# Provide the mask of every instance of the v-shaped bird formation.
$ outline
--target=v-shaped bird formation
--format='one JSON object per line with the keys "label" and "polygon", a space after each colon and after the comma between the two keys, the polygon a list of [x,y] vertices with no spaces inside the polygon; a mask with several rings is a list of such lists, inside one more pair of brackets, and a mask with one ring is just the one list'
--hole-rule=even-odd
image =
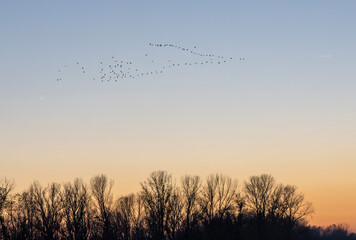
{"label": "v-shaped bird formation", "polygon": [[[109,59],[97,61],[93,74],[88,73],[88,68],[78,61],[72,64],[68,64],[58,69],[58,76],[56,80],[59,82],[64,80],[63,74],[70,68],[75,70],[89,79],[101,82],[118,82],[119,80],[128,79],[140,78],[151,75],[163,74],[171,69],[188,67],[211,64],[223,64],[233,60],[235,58],[209,53],[204,53],[197,51],[197,47],[195,46],[191,49],[172,44],[159,44],[149,43],[148,46],[155,48],[170,48],[183,52],[186,58],[184,61],[180,60],[175,60],[173,56],[167,60],[155,59],[151,54],[145,53],[143,57],[147,63],[144,67],[140,67],[139,64],[135,64],[135,62],[129,61],[113,56]],[[241,61],[245,61],[245,57],[237,59]]]}

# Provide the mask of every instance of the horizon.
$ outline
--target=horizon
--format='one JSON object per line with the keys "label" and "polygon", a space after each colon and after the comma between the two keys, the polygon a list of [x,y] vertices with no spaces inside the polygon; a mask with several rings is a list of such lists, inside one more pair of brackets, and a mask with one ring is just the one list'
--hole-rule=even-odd
{"label": "horizon", "polygon": [[[356,229],[355,229],[353,224],[349,224],[345,219],[345,217],[341,218],[339,217],[340,221],[334,221],[335,217],[331,215],[331,218],[326,215],[325,219],[321,218],[318,213],[318,210],[320,210],[320,206],[315,207],[315,205],[310,199],[311,192],[315,191],[315,187],[310,189],[305,192],[304,189],[292,183],[280,181],[277,177],[276,179],[275,177],[276,183],[281,183],[285,185],[290,185],[296,187],[298,192],[304,195],[306,201],[311,202],[314,211],[311,215],[306,218],[307,224],[311,226],[322,227],[327,227],[333,225],[343,225],[341,226],[346,227],[349,233],[356,233]],[[149,172],[146,176],[145,176],[138,182],[133,186],[130,184],[120,184],[116,178],[112,178],[108,177],[108,179],[113,181],[112,193],[115,201],[119,199],[119,198],[128,196],[131,194],[139,194],[142,189],[141,184],[145,182],[149,178],[150,174],[158,170]],[[66,180],[61,179],[57,181],[47,182],[42,182],[37,179],[35,179],[22,188],[17,191],[16,183],[16,179],[7,179],[14,182],[14,189],[10,194],[20,193],[28,190],[30,186],[34,183],[39,183],[42,187],[46,187],[53,183],[57,183],[62,186],[68,183],[73,183],[74,180],[79,179],[83,180],[85,184],[89,184],[90,180],[94,177],[102,174],[106,176],[109,175],[101,173],[97,173],[89,177],[83,178],[79,176]],[[198,175],[200,174],[188,173],[190,174],[184,173],[180,176],[176,176],[168,171],[164,170],[159,170],[157,171],[164,171],[173,176],[172,180],[179,186],[181,177],[188,176],[199,176],[203,183],[206,181],[209,176],[216,174],[223,174],[224,176],[231,177],[231,176],[222,172],[211,172],[203,176]],[[243,192],[244,186],[249,179],[252,175],[245,179],[231,178],[237,181],[237,189],[239,192]],[[273,176],[272,174],[264,173],[260,173],[252,176],[259,176],[263,174],[267,174]],[[326,196],[320,196],[316,195],[318,197],[324,198]],[[332,214],[332,210],[326,214],[331,214]],[[334,207],[338,207],[334,202]],[[335,213],[340,214],[340,211]],[[123,190],[119,188],[124,187]]]}

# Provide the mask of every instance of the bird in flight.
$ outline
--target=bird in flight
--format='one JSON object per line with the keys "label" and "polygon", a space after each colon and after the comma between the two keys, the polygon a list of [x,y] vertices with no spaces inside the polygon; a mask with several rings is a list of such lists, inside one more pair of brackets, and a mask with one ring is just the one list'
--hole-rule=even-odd
{"label": "bird in flight", "polygon": [[[168,64],[160,59],[151,58],[150,63],[152,64],[140,66],[134,63],[136,61],[128,61],[124,59],[119,59],[112,55],[110,60],[102,61],[104,60],[98,61],[99,65],[95,71],[95,66],[91,66],[90,68],[85,67],[82,62],[80,69],[82,74],[88,75],[92,74],[90,79],[95,80],[99,79],[102,82],[110,82],[112,81],[117,82],[118,79],[127,79],[155,74],[163,74],[166,72],[161,69],[166,69],[179,66],[188,67],[194,65],[203,65],[208,63],[213,64],[221,65],[233,60],[233,57],[227,57],[210,53],[199,52],[196,45],[191,48],[185,47],[173,44],[163,43],[149,43],[149,47],[166,48],[171,48],[182,53],[187,58],[180,63],[181,58],[176,60],[172,54],[168,60]],[[57,82],[62,81],[64,69],[67,71],[78,69],[73,65],[65,64],[64,68],[60,68],[58,71],[59,76],[56,79]],[[244,61],[246,57],[240,57],[239,60]],[[148,58],[149,53],[145,53],[144,56]],[[79,65],[79,61],[75,61],[76,65]],[[148,66],[152,69],[147,69]]]}

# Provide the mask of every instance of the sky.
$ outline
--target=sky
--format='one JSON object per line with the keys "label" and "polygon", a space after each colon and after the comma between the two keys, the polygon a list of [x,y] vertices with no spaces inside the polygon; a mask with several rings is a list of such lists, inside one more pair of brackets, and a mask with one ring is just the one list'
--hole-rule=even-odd
{"label": "sky", "polygon": [[[116,181],[114,189],[118,195],[138,191],[142,182],[155,170],[166,170],[177,178],[185,174],[195,174],[204,177],[211,173],[223,173],[239,180],[241,186],[248,177],[265,173],[272,174],[279,182],[295,185],[315,207],[315,214],[309,223],[319,225],[338,223],[348,224],[351,230],[356,231],[356,124],[356,48],[355,1],[304,0],[294,1],[214,1],[210,0],[150,1],[96,1],[92,0],[30,1],[1,1],[0,9],[0,175],[16,181],[16,191],[23,191],[35,180],[45,183],[70,181],[77,177],[87,180],[101,172]],[[204,53],[209,53],[234,58],[226,63],[172,68],[160,74],[102,82],[97,80],[99,61],[109,62],[112,57],[132,62],[138,67],[153,70],[169,59],[176,62],[195,61],[194,57],[171,48],[153,48],[149,43],[172,44]],[[75,62],[85,65],[88,74],[82,74]]]}

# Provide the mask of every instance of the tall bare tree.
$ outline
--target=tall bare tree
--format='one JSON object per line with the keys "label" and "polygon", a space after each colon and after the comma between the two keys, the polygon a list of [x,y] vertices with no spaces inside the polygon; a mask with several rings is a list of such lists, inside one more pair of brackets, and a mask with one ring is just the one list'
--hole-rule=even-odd
{"label": "tall bare tree", "polygon": [[283,189],[282,198],[282,202],[285,210],[284,215],[284,217],[289,223],[293,225],[295,224],[299,221],[303,220],[313,214],[314,210],[312,205],[310,202],[306,201],[303,194],[297,192],[297,187],[289,185],[286,185]]}
{"label": "tall bare tree", "polygon": [[49,184],[46,188],[42,188],[42,186],[36,182],[31,185],[31,191],[34,195],[34,202],[33,202],[36,213],[35,217],[36,219],[36,226],[42,238],[48,240],[55,240],[60,238],[60,229],[63,215],[62,200],[60,192],[61,192],[61,185],[55,183]]}
{"label": "tall bare tree", "polygon": [[111,225],[112,217],[113,197],[112,193],[113,181],[108,179],[104,174],[95,176],[91,179],[90,184],[92,194],[95,205],[95,215],[99,222],[98,222],[100,229],[102,239],[112,239],[113,237],[112,229]]}
{"label": "tall bare tree", "polygon": [[39,239],[40,235],[36,234],[36,228],[35,230],[36,220],[36,215],[37,213],[35,207],[34,196],[33,192],[30,187],[30,189],[23,192],[14,196],[11,206],[13,208],[9,212],[9,218],[11,230],[11,239],[26,239],[30,240],[35,239]]}
{"label": "tall bare tree", "polygon": [[90,196],[87,187],[81,179],[75,179],[73,183],[68,183],[64,185],[62,193],[64,215],[65,229],[66,229],[65,233],[68,239],[73,240],[84,240],[89,238],[91,226],[90,222],[92,215],[90,207]]}
{"label": "tall bare tree", "polygon": [[237,181],[233,180],[229,177],[221,174],[212,174],[207,177],[205,185],[204,184],[201,191],[200,204],[202,213],[204,218],[207,223],[211,222],[213,218],[217,218],[221,219],[230,214],[235,210],[235,202],[237,190]]}
{"label": "tall bare tree", "polygon": [[185,232],[189,235],[190,230],[192,226],[192,223],[197,222],[198,208],[198,202],[199,192],[201,185],[201,181],[199,176],[193,176],[185,175],[185,176],[181,178],[181,183],[182,195],[184,205],[185,225]]}
{"label": "tall bare tree", "polygon": [[173,240],[177,239],[180,235],[182,229],[183,215],[183,207],[184,205],[181,192],[179,188],[175,186],[173,186],[173,190],[170,198],[168,204],[167,213],[166,224],[166,230],[168,238],[168,239]]}
{"label": "tall bare tree", "polygon": [[255,213],[258,219],[262,220],[266,217],[268,209],[269,202],[274,190],[275,184],[275,179],[271,175],[263,174],[259,176],[254,176],[250,177],[249,181],[245,182],[244,191],[245,189],[246,202],[247,206]]}
{"label": "tall bare tree", "polygon": [[115,229],[116,235],[118,239],[127,240],[135,238],[142,235],[143,232],[139,232],[143,230],[144,226],[143,219],[144,221],[144,211],[142,201],[140,195],[130,194],[131,195],[121,197],[116,201],[115,208],[115,218],[114,216],[115,224]]}
{"label": "tall bare tree", "polygon": [[9,235],[8,229],[5,222],[4,213],[5,209],[8,207],[10,194],[14,187],[14,182],[5,178],[1,179],[0,180],[0,217],[1,233],[2,237],[6,240],[7,238],[8,240],[10,236]]}
{"label": "tall bare tree", "polygon": [[172,177],[164,171],[154,171],[150,176],[144,183],[141,183],[142,191],[141,189],[141,194],[145,209],[146,213],[146,220],[149,231],[152,239],[161,240],[165,238],[165,231],[166,227],[169,204],[173,190]]}
{"label": "tall bare tree", "polygon": [[236,198],[238,182],[230,177],[225,175],[220,174],[218,177],[218,191],[217,210],[217,214],[219,218],[223,218],[227,216],[228,215],[232,215],[236,208],[235,202]]}

